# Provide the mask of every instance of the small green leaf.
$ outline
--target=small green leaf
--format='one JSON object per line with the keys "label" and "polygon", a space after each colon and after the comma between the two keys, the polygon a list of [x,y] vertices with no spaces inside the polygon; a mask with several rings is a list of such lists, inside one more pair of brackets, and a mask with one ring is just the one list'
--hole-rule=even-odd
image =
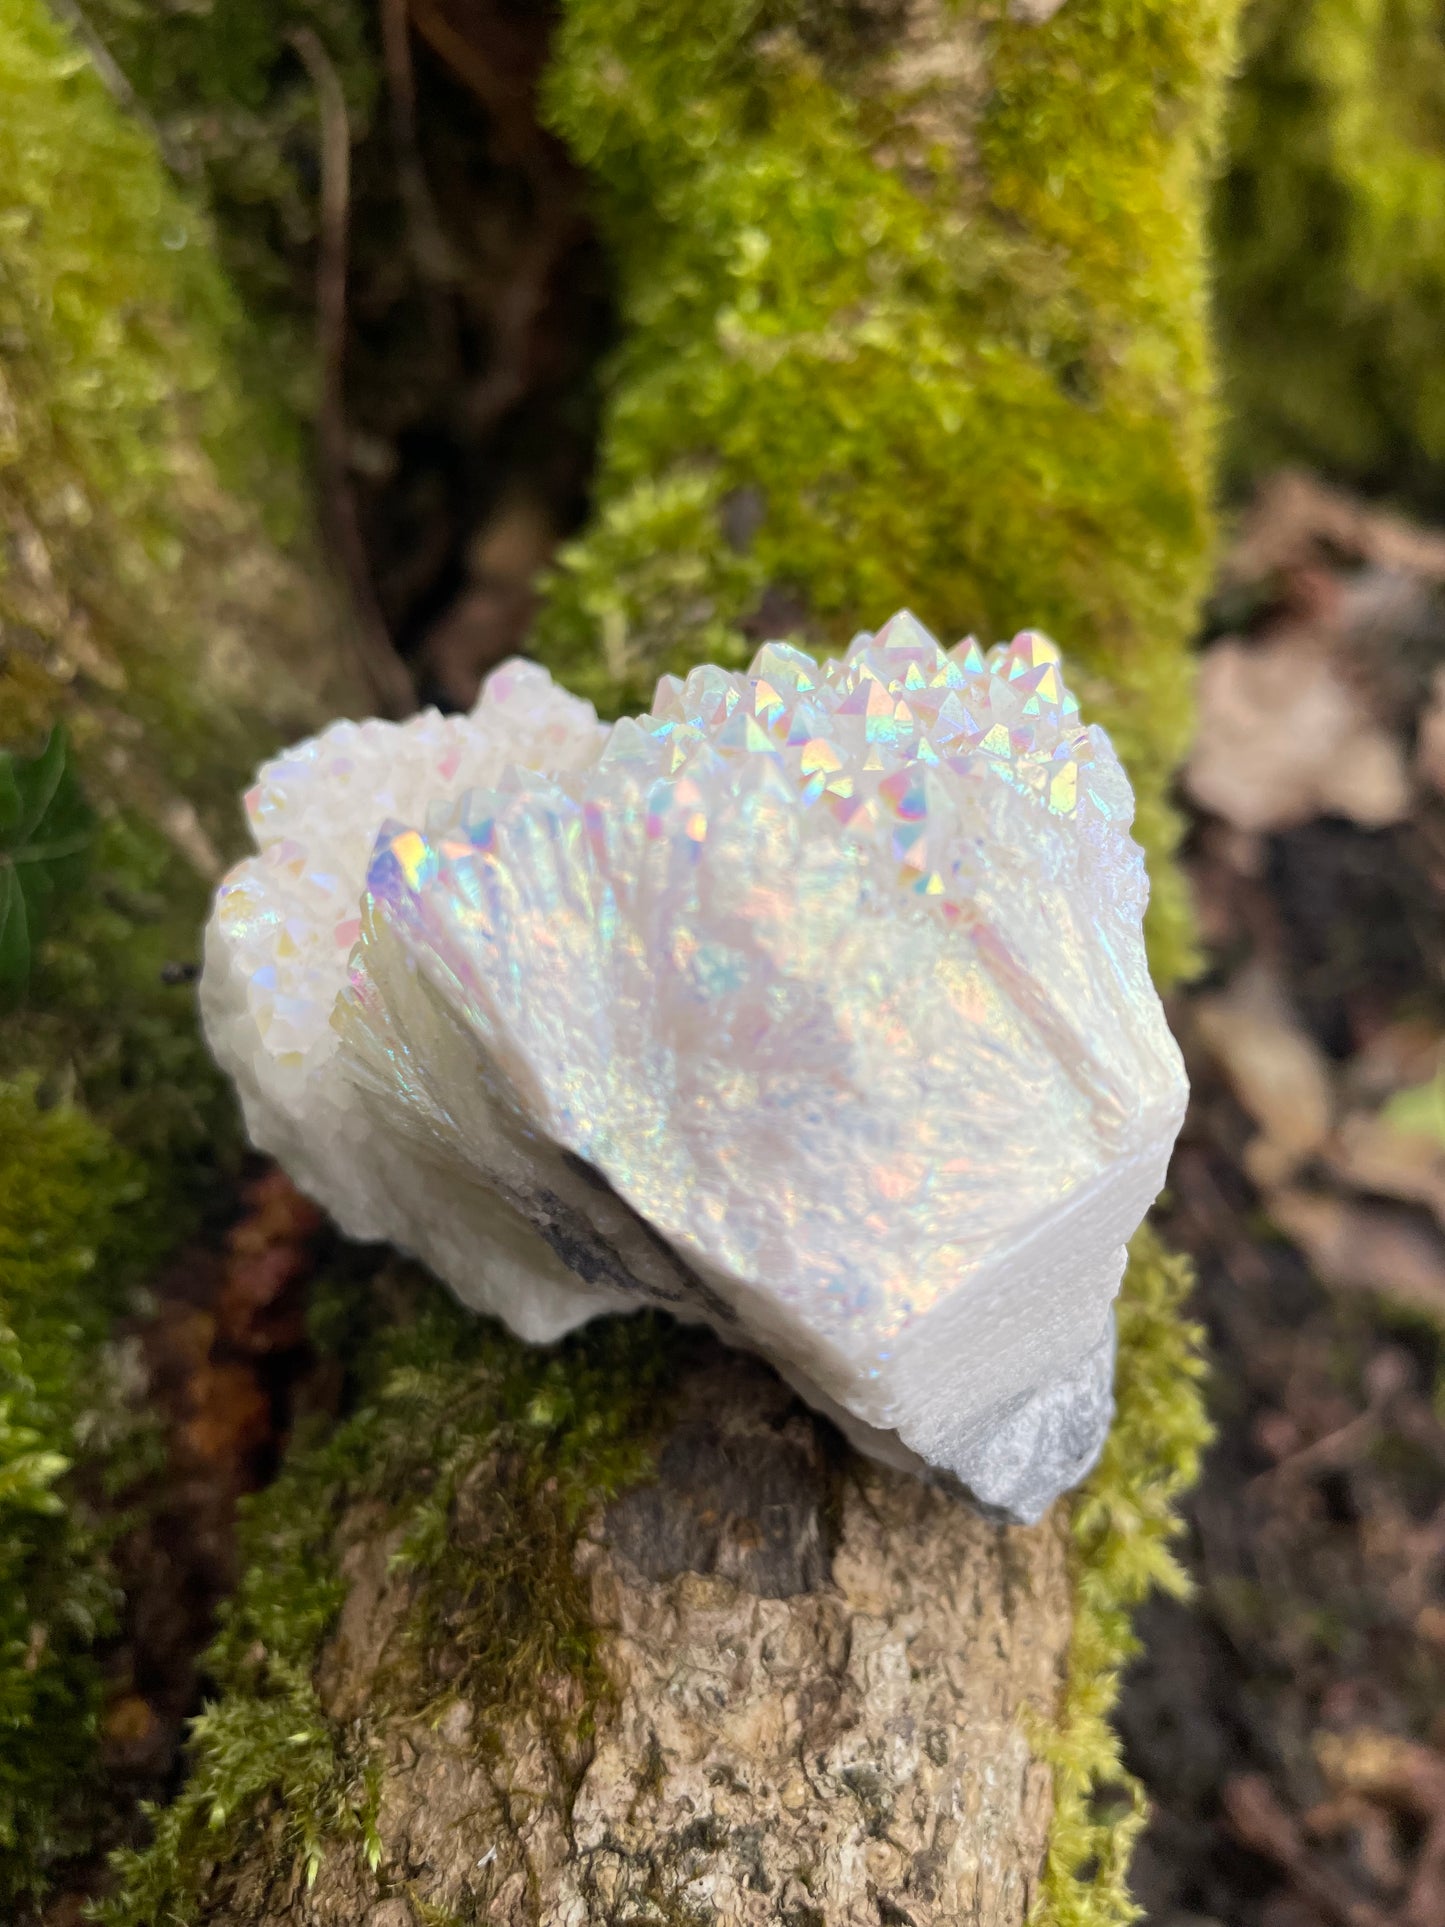
{"label": "small green leaf", "polygon": [[30,957],[30,939],[25,899],[15,870],[10,864],[0,861],[0,1010],[10,1007],[23,996],[28,981]]}
{"label": "small green leaf", "polygon": [[13,758],[8,754],[0,754],[0,848],[9,847],[20,824],[22,810],[21,794],[13,766]]}
{"label": "small green leaf", "polygon": [[51,730],[45,746],[37,757],[23,761],[10,756],[11,776],[19,804],[14,830],[5,841],[12,852],[25,849],[43,823],[66,773],[67,761],[66,741],[62,730],[57,726]]}
{"label": "small green leaf", "polygon": [[0,1009],[11,1007],[23,998],[29,979],[35,949],[51,899],[79,887],[84,878],[95,822],[75,776],[64,731],[56,726],[39,755],[25,759],[9,751],[0,751]]}

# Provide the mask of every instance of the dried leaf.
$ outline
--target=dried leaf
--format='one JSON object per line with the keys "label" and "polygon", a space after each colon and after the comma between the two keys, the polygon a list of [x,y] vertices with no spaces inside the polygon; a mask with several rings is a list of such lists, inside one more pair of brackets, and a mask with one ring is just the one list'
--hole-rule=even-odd
{"label": "dried leaf", "polygon": [[1445,1241],[1418,1215],[1398,1207],[1358,1203],[1332,1194],[1293,1188],[1276,1193],[1268,1200],[1270,1215],[1281,1230],[1301,1247],[1322,1283],[1336,1288],[1371,1291],[1417,1308],[1436,1321],[1445,1321]]}
{"label": "dried leaf", "polygon": [[1381,512],[1357,498],[1330,488],[1306,473],[1286,470],[1263,484],[1225,561],[1224,580],[1250,583],[1342,559],[1435,582],[1445,582],[1445,535],[1420,528],[1403,517]]}
{"label": "dried leaf", "polygon": [[1410,782],[1400,741],[1371,715],[1339,669],[1330,650],[1309,632],[1294,630],[1252,647],[1230,638],[1217,643],[1204,655],[1198,683],[1199,726],[1184,781],[1195,802],[1241,830],[1263,832],[1295,827],[1320,815],[1337,814],[1374,829],[1401,821],[1410,809]]}
{"label": "dried leaf", "polygon": [[[1326,1152],[1326,1162],[1333,1175],[1356,1190],[1427,1206],[1445,1228],[1445,1131],[1397,1129],[1390,1106],[1382,1115],[1355,1113],[1343,1120]],[[1412,1117],[1416,1114],[1407,1107],[1404,1115]]]}
{"label": "dried leaf", "polygon": [[1243,970],[1224,992],[1199,998],[1194,1011],[1199,1034],[1214,1056],[1241,1105],[1259,1127],[1261,1135],[1245,1154],[1252,1178],[1264,1186],[1282,1183],[1325,1142],[1332,1125],[1334,1098],[1329,1065],[1316,1041],[1301,1027],[1273,971],[1258,962]]}

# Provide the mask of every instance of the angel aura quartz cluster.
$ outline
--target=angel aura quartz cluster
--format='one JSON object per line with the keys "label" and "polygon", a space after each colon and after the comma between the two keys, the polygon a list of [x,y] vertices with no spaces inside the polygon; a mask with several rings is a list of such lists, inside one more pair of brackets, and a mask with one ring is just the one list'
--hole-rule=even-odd
{"label": "angel aura quartz cluster", "polygon": [[239,1086],[250,1134],[357,1238],[392,1240],[528,1340],[547,1340],[601,1312],[662,1304],[768,1356],[800,1392],[879,1459],[954,1473],[985,1506],[1030,1520],[1092,1463],[1111,1416],[1112,1312],[1126,1241],[1159,1189],[1186,1098],[1183,1069],[1147,971],[1140,930],[1147,889],[1128,784],[1104,731],[1083,725],[1051,642],[1028,632],[984,655],[971,640],[947,652],[906,613],[832,662],[768,643],[745,675],[707,666],[660,683],[651,713],[607,727],[533,665],[511,662],[492,675],[470,716],[336,725],[264,768],[247,804],[259,850],[224,881],[208,933],[201,1001],[212,1047]]}

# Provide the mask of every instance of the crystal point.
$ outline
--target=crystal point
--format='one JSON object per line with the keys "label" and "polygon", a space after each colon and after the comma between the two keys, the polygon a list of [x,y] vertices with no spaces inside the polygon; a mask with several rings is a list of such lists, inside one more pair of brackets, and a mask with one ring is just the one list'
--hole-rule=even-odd
{"label": "crystal point", "polygon": [[543,1341],[599,1312],[659,1303],[760,1351],[866,1450],[895,1463],[952,1473],[1007,1517],[1033,1518],[1093,1461],[1111,1412],[1112,1312],[1127,1240],[1157,1191],[1185,1104],[1183,1068],[1146,969],[1140,926],[1147,891],[1127,781],[1103,730],[1082,726],[1055,645],[1031,632],[984,655],[971,639],[948,652],[906,611],[832,662],[769,642],[745,675],[708,667],[660,683],[654,712],[607,729],[531,664],[504,664],[469,717],[337,726],[263,769],[248,805],[259,849],[223,883],[209,930],[201,1002],[214,1051],[239,1084],[250,1132],[357,1237],[387,1238],[425,1259],[470,1304]]}

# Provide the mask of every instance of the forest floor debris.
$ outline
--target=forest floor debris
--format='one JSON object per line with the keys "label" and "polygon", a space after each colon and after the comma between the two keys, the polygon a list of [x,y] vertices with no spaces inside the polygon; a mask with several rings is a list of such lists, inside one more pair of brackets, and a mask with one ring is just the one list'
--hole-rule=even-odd
{"label": "forest floor debris", "polygon": [[1440,670],[1445,648],[1445,543],[1295,475],[1264,491],[1244,522],[1225,569],[1201,677],[1201,737],[1184,783],[1195,810],[1188,851],[1211,968],[1171,1013],[1189,1060],[1195,1100],[1175,1159],[1164,1230],[1199,1266],[1196,1310],[1210,1331],[1215,1444],[1187,1511],[1194,1600],[1150,1604],[1139,1623],[1146,1649],[1127,1682],[1121,1717],[1131,1767],[1145,1780],[1154,1810],[1136,1865],[1136,1891],[1152,1927],[1421,1927],[1445,1920],[1445,988],[1445,804],[1439,788]]}

